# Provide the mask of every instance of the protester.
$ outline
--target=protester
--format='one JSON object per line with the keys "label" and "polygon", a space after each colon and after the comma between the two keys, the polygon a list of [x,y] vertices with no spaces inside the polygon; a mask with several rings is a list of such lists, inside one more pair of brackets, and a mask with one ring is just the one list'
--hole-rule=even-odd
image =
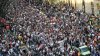
{"label": "protester", "polygon": [[[12,24],[10,31],[11,32],[5,30],[4,33],[3,37],[1,38],[0,39],[0,55],[7,56],[66,56],[64,55],[71,56],[78,56],[79,54],[78,50],[72,48],[73,46],[77,47],[77,48],[86,44],[90,49],[92,55],[98,55],[99,51],[95,50],[98,43],[96,43],[97,37],[98,36],[94,33],[98,33],[96,29],[91,25],[87,23],[89,20],[89,15],[86,15],[88,14],[81,12],[83,11],[76,10],[71,6],[69,6],[66,4],[61,7],[60,7],[56,5],[51,5],[47,3],[45,4],[39,5],[29,4],[24,0],[20,1],[18,0],[16,3],[16,7],[15,5],[16,10],[11,11],[9,10],[10,15],[14,16],[14,19],[12,19],[13,25]],[[8,26],[5,27],[8,29],[10,28],[9,26]],[[13,9],[13,6],[11,6],[10,9]],[[5,35],[5,38],[2,38],[4,37]],[[23,47],[24,45],[24,49]],[[14,13],[16,14],[13,14]]]}

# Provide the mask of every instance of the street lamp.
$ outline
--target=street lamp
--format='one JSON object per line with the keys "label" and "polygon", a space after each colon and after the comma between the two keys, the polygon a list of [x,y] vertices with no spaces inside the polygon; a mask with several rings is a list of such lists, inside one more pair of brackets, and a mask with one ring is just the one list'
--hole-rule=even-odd
{"label": "street lamp", "polygon": [[70,0],[68,0],[68,4],[70,7]]}
{"label": "street lamp", "polygon": [[76,0],[75,1],[75,10],[76,8],[77,4],[76,6]]}
{"label": "street lamp", "polygon": [[72,0],[70,2],[72,7]]}
{"label": "street lamp", "polygon": [[85,12],[85,1],[83,0],[82,3],[82,7],[84,14]]}
{"label": "street lamp", "polygon": [[94,4],[92,0],[91,2],[91,7],[92,15],[94,15]]}

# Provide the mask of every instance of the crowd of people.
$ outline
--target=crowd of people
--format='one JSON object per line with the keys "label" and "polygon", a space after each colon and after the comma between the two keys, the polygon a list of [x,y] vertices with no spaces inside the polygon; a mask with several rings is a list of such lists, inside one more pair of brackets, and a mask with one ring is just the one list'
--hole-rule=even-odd
{"label": "crowd of people", "polygon": [[[52,5],[48,3],[40,4],[41,5],[29,4],[27,1],[23,0],[19,0],[15,2],[17,3],[13,3],[11,4],[9,11],[9,13],[7,15],[8,18],[12,19],[10,20],[11,24],[11,28],[6,30],[4,28],[3,33],[0,37],[0,56],[78,56],[79,51],[75,48],[79,48],[81,46],[87,45],[89,48],[91,52],[91,56],[100,56],[100,29],[95,28],[90,21],[90,18],[88,14],[84,13],[80,10],[76,10],[74,7],[67,5],[69,4],[59,5]],[[10,18],[11,16],[14,18]],[[12,5],[13,4],[15,4],[16,5]],[[99,17],[98,19],[100,19]]]}

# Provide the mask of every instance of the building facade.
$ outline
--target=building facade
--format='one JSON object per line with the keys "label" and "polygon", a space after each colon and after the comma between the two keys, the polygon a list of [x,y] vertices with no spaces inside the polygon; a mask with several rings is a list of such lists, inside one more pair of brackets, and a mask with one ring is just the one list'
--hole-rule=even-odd
{"label": "building facade", "polygon": [[[85,9],[86,13],[93,14],[91,13],[97,14],[95,15],[100,14],[100,0],[84,0],[85,4]],[[51,3],[55,3],[56,4],[62,1],[62,2],[66,3],[70,3],[71,4],[78,10],[83,10],[83,0],[47,0]],[[91,3],[92,3],[92,4],[91,5]],[[93,11],[94,11],[95,12],[93,12]]]}

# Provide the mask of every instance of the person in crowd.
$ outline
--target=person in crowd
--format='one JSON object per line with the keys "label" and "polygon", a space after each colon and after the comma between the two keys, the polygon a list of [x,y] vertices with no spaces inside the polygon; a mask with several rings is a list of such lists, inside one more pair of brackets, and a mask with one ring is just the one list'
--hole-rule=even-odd
{"label": "person in crowd", "polygon": [[[96,34],[93,33],[97,32],[93,26],[87,23],[89,20],[89,16],[81,11],[75,9],[71,6],[69,6],[66,4],[62,5],[62,7],[60,7],[56,5],[52,5],[47,3],[39,5],[33,5],[35,4],[27,5],[27,3],[23,0],[22,1],[18,3],[16,7],[16,11],[15,12],[17,12],[13,20],[12,20],[14,25],[11,26],[11,32],[5,30],[4,32],[5,34],[1,36],[0,37],[0,56],[76,56],[80,55],[78,50],[72,48],[72,46],[79,47],[83,45],[88,45],[86,46],[90,47],[91,54],[97,56],[95,55],[100,55],[99,51],[97,50],[95,50],[98,45],[98,43],[96,41],[98,40]],[[8,29],[10,28],[7,24],[6,28]],[[26,49],[22,48],[23,46],[27,48]],[[2,38],[5,36],[7,38]],[[15,11],[11,11],[13,12]],[[26,5],[28,6],[25,6]]]}

